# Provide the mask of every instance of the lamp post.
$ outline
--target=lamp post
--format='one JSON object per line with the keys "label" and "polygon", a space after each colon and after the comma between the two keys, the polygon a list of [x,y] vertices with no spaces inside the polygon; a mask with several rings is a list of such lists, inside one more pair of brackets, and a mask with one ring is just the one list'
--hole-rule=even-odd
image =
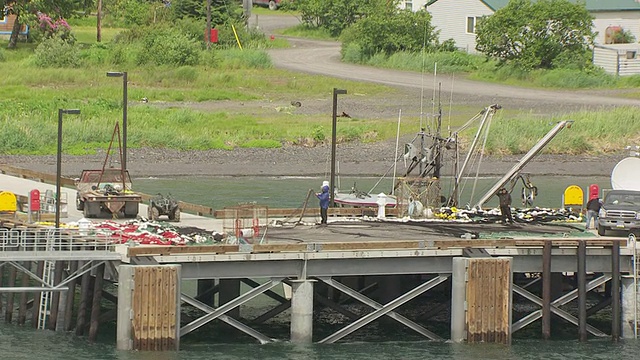
{"label": "lamp post", "polygon": [[58,229],[60,228],[60,203],[61,195],[60,197],[61,187],[61,170],[62,138],[62,124],[63,114],[80,114],[80,109],[58,109],[58,132],[57,161],[56,184],[55,205],[56,203],[55,218],[55,228]]}
{"label": "lamp post", "polygon": [[339,94],[347,94],[347,90],[334,88],[333,91],[333,103],[332,126],[332,138],[331,161],[330,188],[330,206],[333,207],[335,206],[334,200],[335,196],[334,183],[335,185],[335,167],[336,145],[336,136],[337,114],[337,98]]}
{"label": "lamp post", "polygon": [[123,115],[122,122],[123,132],[122,155],[122,162],[121,166],[124,171],[127,167],[127,101],[127,72],[107,72],[107,77],[123,77]]}

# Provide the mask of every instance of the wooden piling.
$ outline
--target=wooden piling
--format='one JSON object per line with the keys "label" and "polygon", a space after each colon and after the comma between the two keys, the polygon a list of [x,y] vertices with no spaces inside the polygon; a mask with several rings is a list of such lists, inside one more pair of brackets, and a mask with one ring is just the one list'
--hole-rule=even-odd
{"label": "wooden piling", "polygon": [[621,327],[621,296],[620,273],[620,242],[613,242],[612,247],[612,269],[611,292],[612,324],[611,336],[613,342],[618,342],[620,337]]}
{"label": "wooden piling", "polygon": [[551,298],[551,294],[552,288],[551,283],[551,269],[552,247],[551,241],[545,241],[543,249],[542,286],[542,331],[543,339],[548,340],[551,338]]}
{"label": "wooden piling", "polygon": [[[59,305],[60,301],[60,291],[54,291],[51,296],[51,300],[50,313],[49,320],[47,324],[47,329],[55,331],[57,326]],[[62,280],[64,264],[64,261],[56,261],[54,267],[54,277],[53,282],[54,286],[59,284]]]}
{"label": "wooden piling", "polygon": [[[76,325],[75,334],[78,336],[82,336],[84,333],[85,325],[86,321],[87,307],[90,295],[91,276],[89,272],[85,272],[81,278],[81,288],[80,301],[76,321]],[[79,264],[79,266],[83,266],[85,264]]]}
{"label": "wooden piling", "polygon": [[120,267],[119,280],[122,285],[119,289],[118,323],[117,344],[119,350],[177,350],[179,346],[180,314],[180,266],[172,265],[150,266],[136,266],[124,265]]}
{"label": "wooden piling", "polygon": [[[23,326],[26,322],[27,307],[28,297],[28,293],[23,291],[20,295],[19,307],[18,318],[18,324]],[[22,272],[21,275],[21,287],[27,287],[29,282],[29,278],[26,273]],[[22,263],[25,269],[30,269],[30,262],[26,261]]]}
{"label": "wooden piling", "polygon": [[[32,319],[31,323],[33,328],[37,328],[38,326],[39,311],[41,298],[41,292],[34,292],[34,299],[32,309]],[[39,278],[42,278],[43,273],[44,269],[44,261],[38,261],[36,265],[35,275]]]}
{"label": "wooden piling", "polygon": [[[73,309],[75,301],[75,291],[76,287],[77,279],[72,279],[68,284],[69,289],[67,293],[65,308],[65,314],[64,323],[63,327],[64,331],[69,331],[72,329]],[[74,274],[78,268],[78,261],[70,261],[70,274]]]}
{"label": "wooden piling", "polygon": [[[11,323],[13,314],[15,293],[12,292],[7,295],[7,302],[5,312],[5,323]],[[17,272],[16,268],[12,266],[9,272],[8,287],[14,287],[16,280]]]}
{"label": "wooden piling", "polygon": [[512,273],[511,258],[469,258],[468,262],[466,296],[468,305],[466,317],[467,329],[467,342],[472,343],[484,342],[510,344],[511,340],[511,295]]}
{"label": "wooden piling", "polygon": [[587,294],[586,287],[586,241],[580,240],[578,246],[578,251],[577,255],[578,261],[577,267],[578,287],[578,325],[579,339],[582,343],[587,341],[587,325],[586,298]]}
{"label": "wooden piling", "polygon": [[99,326],[100,308],[100,304],[102,297],[102,287],[105,268],[105,264],[103,263],[96,268],[96,273],[93,291],[93,295],[91,311],[91,315],[89,333],[89,339],[91,342],[95,342],[97,338],[98,330]]}

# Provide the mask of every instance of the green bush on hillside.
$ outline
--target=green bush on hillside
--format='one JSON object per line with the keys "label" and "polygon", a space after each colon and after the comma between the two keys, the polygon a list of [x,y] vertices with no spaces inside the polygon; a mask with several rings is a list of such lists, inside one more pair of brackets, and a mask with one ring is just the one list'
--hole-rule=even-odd
{"label": "green bush on hillside", "polygon": [[45,68],[47,67],[60,68],[68,67],[75,68],[80,66],[80,52],[78,48],[71,43],[64,40],[54,35],[53,37],[45,39],[36,47],[34,54],[34,62],[37,66]]}
{"label": "green bush on hillside", "polygon": [[195,65],[199,63],[201,46],[193,40],[183,34],[171,32],[160,32],[147,35],[143,42],[143,47],[138,54],[136,60],[138,65],[150,64],[159,65],[172,65],[176,66],[191,65]]}

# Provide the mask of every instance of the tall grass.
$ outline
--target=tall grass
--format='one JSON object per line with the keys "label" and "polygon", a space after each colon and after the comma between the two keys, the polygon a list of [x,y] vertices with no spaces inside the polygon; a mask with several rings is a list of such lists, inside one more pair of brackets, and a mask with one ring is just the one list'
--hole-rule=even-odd
{"label": "tall grass", "polygon": [[615,152],[627,145],[640,143],[640,115],[635,107],[623,107],[610,110],[580,112],[549,119],[543,119],[530,117],[512,118],[497,118],[492,125],[490,135],[487,140],[486,151],[490,154],[522,154],[526,152],[555,126],[558,121],[565,120],[573,120],[572,125],[561,132],[554,138],[544,150],[545,153],[558,154],[601,154]]}

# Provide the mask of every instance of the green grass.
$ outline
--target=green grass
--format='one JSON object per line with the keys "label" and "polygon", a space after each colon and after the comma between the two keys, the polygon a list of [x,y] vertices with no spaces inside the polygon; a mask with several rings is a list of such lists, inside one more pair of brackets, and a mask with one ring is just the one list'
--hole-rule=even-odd
{"label": "green grass", "polygon": [[[128,143],[130,147],[166,147],[178,149],[230,149],[236,147],[278,148],[284,144],[313,145],[331,140],[331,125],[326,115],[302,115],[294,107],[274,105],[274,109],[244,111],[240,108],[206,107],[207,102],[270,102],[274,104],[287,104],[293,99],[329,99],[332,88],[336,87],[336,79],[274,69],[266,53],[258,49],[216,49],[202,56],[208,56],[203,65],[174,67],[137,66],[130,60],[114,66],[104,54],[110,52],[109,42],[121,29],[103,27],[103,45],[95,45],[95,27],[86,19],[81,19],[72,28],[81,46],[84,66],[76,69],[36,68],[32,56],[35,44],[20,44],[17,50],[2,50],[4,74],[0,79],[3,95],[0,101],[0,154],[52,154],[56,152],[57,110],[61,108],[80,108],[82,114],[64,116],[63,151],[70,154],[94,153],[98,149],[107,147],[115,125],[122,117],[122,83],[120,79],[106,78],[106,71],[128,71],[129,122]],[[640,118],[635,108],[621,108],[613,110],[570,114],[561,118],[545,119],[502,111],[495,119],[486,150],[493,154],[519,154],[528,150],[560,119],[573,119],[575,124],[556,137],[544,151],[569,154],[604,153],[616,150],[622,145],[640,143]],[[469,54],[428,54],[424,62],[421,54],[400,53],[390,57],[374,57],[369,64],[418,71],[423,67],[431,70],[437,62],[439,72],[456,72],[475,69],[471,76],[486,77],[493,81],[540,86],[546,85],[571,87],[600,86],[601,74],[579,77],[568,71],[537,72],[534,79],[505,68],[494,72],[488,71],[493,65]],[[353,141],[368,142],[395,138],[397,119],[378,119],[338,118],[338,142]],[[349,94],[374,97],[394,93],[394,88],[369,83],[339,80],[340,87],[349,89]],[[466,105],[456,105],[452,119],[444,117],[443,128],[456,128],[478,111]],[[628,97],[640,98],[640,76],[615,80],[607,86],[629,88]],[[404,134],[416,132],[418,119],[404,118],[401,131]],[[310,36],[311,32],[296,26],[289,34],[299,31]],[[461,135],[468,140],[475,130],[470,129]],[[141,98],[149,98],[149,103],[140,103]],[[205,103],[192,108],[189,103]],[[0,46],[6,47],[7,41],[0,41]],[[135,45],[126,52],[136,51]]]}
{"label": "green grass", "polygon": [[[91,44],[96,42],[97,36],[97,28],[95,24],[92,26],[72,26],[72,32],[78,42],[82,44]],[[118,28],[112,28],[102,27],[101,32],[101,39],[103,43],[109,42],[121,31],[125,29]]]}
{"label": "green grass", "polygon": [[[528,151],[560,121],[565,120],[574,120],[571,126],[562,130],[545,148],[544,152],[554,154],[604,154],[618,151],[627,144],[635,144],[640,143],[640,115],[634,107],[622,107],[611,110],[578,112],[548,119],[542,119],[530,116],[497,116],[491,126],[491,131],[486,144],[487,154],[522,154]],[[471,134],[467,134],[468,141]]]}

